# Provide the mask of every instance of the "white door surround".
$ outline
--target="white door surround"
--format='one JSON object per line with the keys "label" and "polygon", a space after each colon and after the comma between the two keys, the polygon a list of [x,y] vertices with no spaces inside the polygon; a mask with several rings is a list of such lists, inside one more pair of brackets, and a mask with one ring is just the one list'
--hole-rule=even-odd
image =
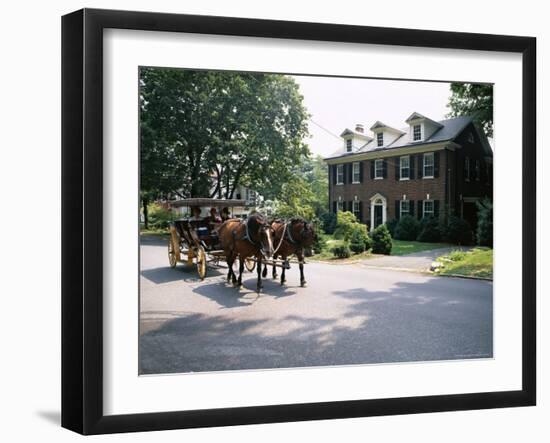
{"label": "white door surround", "polygon": [[370,225],[370,229],[373,230],[375,226],[375,206],[382,206],[382,224],[386,223],[387,217],[387,199],[382,195],[377,193],[370,198],[371,205],[370,210],[370,215],[371,215],[370,219],[371,223]]}

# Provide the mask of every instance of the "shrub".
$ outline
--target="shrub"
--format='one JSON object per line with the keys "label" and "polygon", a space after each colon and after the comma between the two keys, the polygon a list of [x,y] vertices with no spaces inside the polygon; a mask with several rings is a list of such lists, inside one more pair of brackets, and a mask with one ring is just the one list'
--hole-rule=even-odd
{"label": "shrub", "polygon": [[447,224],[444,229],[444,236],[445,240],[451,243],[462,245],[468,245],[472,243],[473,234],[470,226],[467,221],[456,216],[450,216]]}
{"label": "shrub", "polygon": [[361,224],[357,224],[357,226],[354,226],[352,232],[350,236],[350,249],[355,253],[361,253],[365,251],[370,244],[369,238],[365,226]]}
{"label": "shrub", "polygon": [[164,229],[168,228],[169,224],[174,218],[174,217],[170,209],[165,208],[157,203],[152,203],[148,205],[148,212],[149,228],[154,229]]}
{"label": "shrub", "polygon": [[351,251],[349,245],[346,243],[341,244],[343,245],[339,245],[332,248],[331,251],[335,257],[340,258],[349,258],[351,255]]}
{"label": "shrub", "polygon": [[352,212],[346,211],[345,212],[339,211],[337,214],[337,221],[336,228],[334,232],[334,237],[338,239],[343,239],[348,242],[353,228],[357,224],[357,220],[355,216]]}
{"label": "shrub", "polygon": [[406,241],[416,240],[420,230],[420,225],[417,219],[409,215],[405,215],[399,219],[394,231],[394,238],[401,240],[408,240]]}
{"label": "shrub", "polygon": [[372,251],[373,253],[389,255],[391,253],[392,245],[392,238],[386,225],[382,224],[373,230],[370,235],[372,240]]}
{"label": "shrub", "polygon": [[316,231],[316,234],[312,248],[316,254],[320,253],[326,249],[327,245],[327,239],[325,235],[321,232]]}
{"label": "shrub", "polygon": [[478,245],[483,246],[493,247],[493,205],[490,199],[486,198],[476,203],[478,210],[478,220],[476,232],[476,236]]}
{"label": "shrub", "polygon": [[430,216],[422,218],[420,225],[420,231],[418,235],[417,240],[421,242],[439,242],[441,239],[441,235],[439,225],[439,220],[435,217]]}
{"label": "shrub", "polygon": [[462,250],[454,250],[446,256],[446,258],[452,261],[459,261],[463,260],[466,256],[467,252]]}
{"label": "shrub", "polygon": [[327,213],[322,214],[320,218],[322,223],[322,228],[326,234],[333,234],[336,227],[337,221],[337,215],[331,212],[327,212]]}
{"label": "shrub", "polygon": [[386,222],[386,224],[391,236],[394,237],[395,235],[395,229],[397,225],[398,221],[399,220],[394,218]]}

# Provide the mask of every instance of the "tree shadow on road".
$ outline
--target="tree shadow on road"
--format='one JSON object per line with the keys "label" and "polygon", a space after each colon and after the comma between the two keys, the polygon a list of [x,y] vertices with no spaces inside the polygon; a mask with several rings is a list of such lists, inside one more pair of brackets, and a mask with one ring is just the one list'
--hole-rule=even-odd
{"label": "tree shadow on road", "polygon": [[[193,290],[227,308],[250,306],[242,310],[222,310],[215,314],[175,312],[173,319],[161,323],[140,337],[140,374],[155,374],[254,369],[285,368],[445,360],[492,357],[493,348],[492,321],[492,285],[464,282],[449,285],[449,279],[428,278],[424,280],[400,282],[386,290],[372,290],[360,287],[323,293],[303,294],[299,298],[278,297],[270,292],[278,288],[284,294],[287,289],[279,287],[277,282],[266,282],[265,295],[268,308],[260,309],[242,298],[227,292],[234,290],[221,282],[200,285]],[[256,279],[246,279],[254,283]],[[293,312],[293,302],[297,307]]]}

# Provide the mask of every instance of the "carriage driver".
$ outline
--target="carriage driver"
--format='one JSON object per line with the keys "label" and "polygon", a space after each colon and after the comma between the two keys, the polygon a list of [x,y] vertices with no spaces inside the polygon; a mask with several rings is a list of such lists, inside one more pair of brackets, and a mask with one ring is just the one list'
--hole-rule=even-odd
{"label": "carriage driver", "polygon": [[221,213],[221,220],[224,221],[228,220],[230,218],[229,209],[228,207],[223,207]]}

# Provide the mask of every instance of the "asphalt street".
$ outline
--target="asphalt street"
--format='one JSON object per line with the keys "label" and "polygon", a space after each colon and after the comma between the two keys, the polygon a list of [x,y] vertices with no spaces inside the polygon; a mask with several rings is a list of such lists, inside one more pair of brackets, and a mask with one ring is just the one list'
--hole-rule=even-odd
{"label": "asphalt street", "polygon": [[297,264],[288,273],[285,287],[270,278],[265,279],[263,292],[259,295],[255,292],[256,274],[246,273],[240,291],[225,282],[226,268],[209,268],[207,277],[203,282],[198,278],[196,270],[179,263],[175,269],[169,267],[165,240],[144,238],[141,245],[139,373],[148,374],[295,367],[486,358],[491,358],[493,353],[492,282],[429,276],[424,274],[371,268],[360,263],[342,265],[308,262],[306,269],[307,288],[300,288]]}

